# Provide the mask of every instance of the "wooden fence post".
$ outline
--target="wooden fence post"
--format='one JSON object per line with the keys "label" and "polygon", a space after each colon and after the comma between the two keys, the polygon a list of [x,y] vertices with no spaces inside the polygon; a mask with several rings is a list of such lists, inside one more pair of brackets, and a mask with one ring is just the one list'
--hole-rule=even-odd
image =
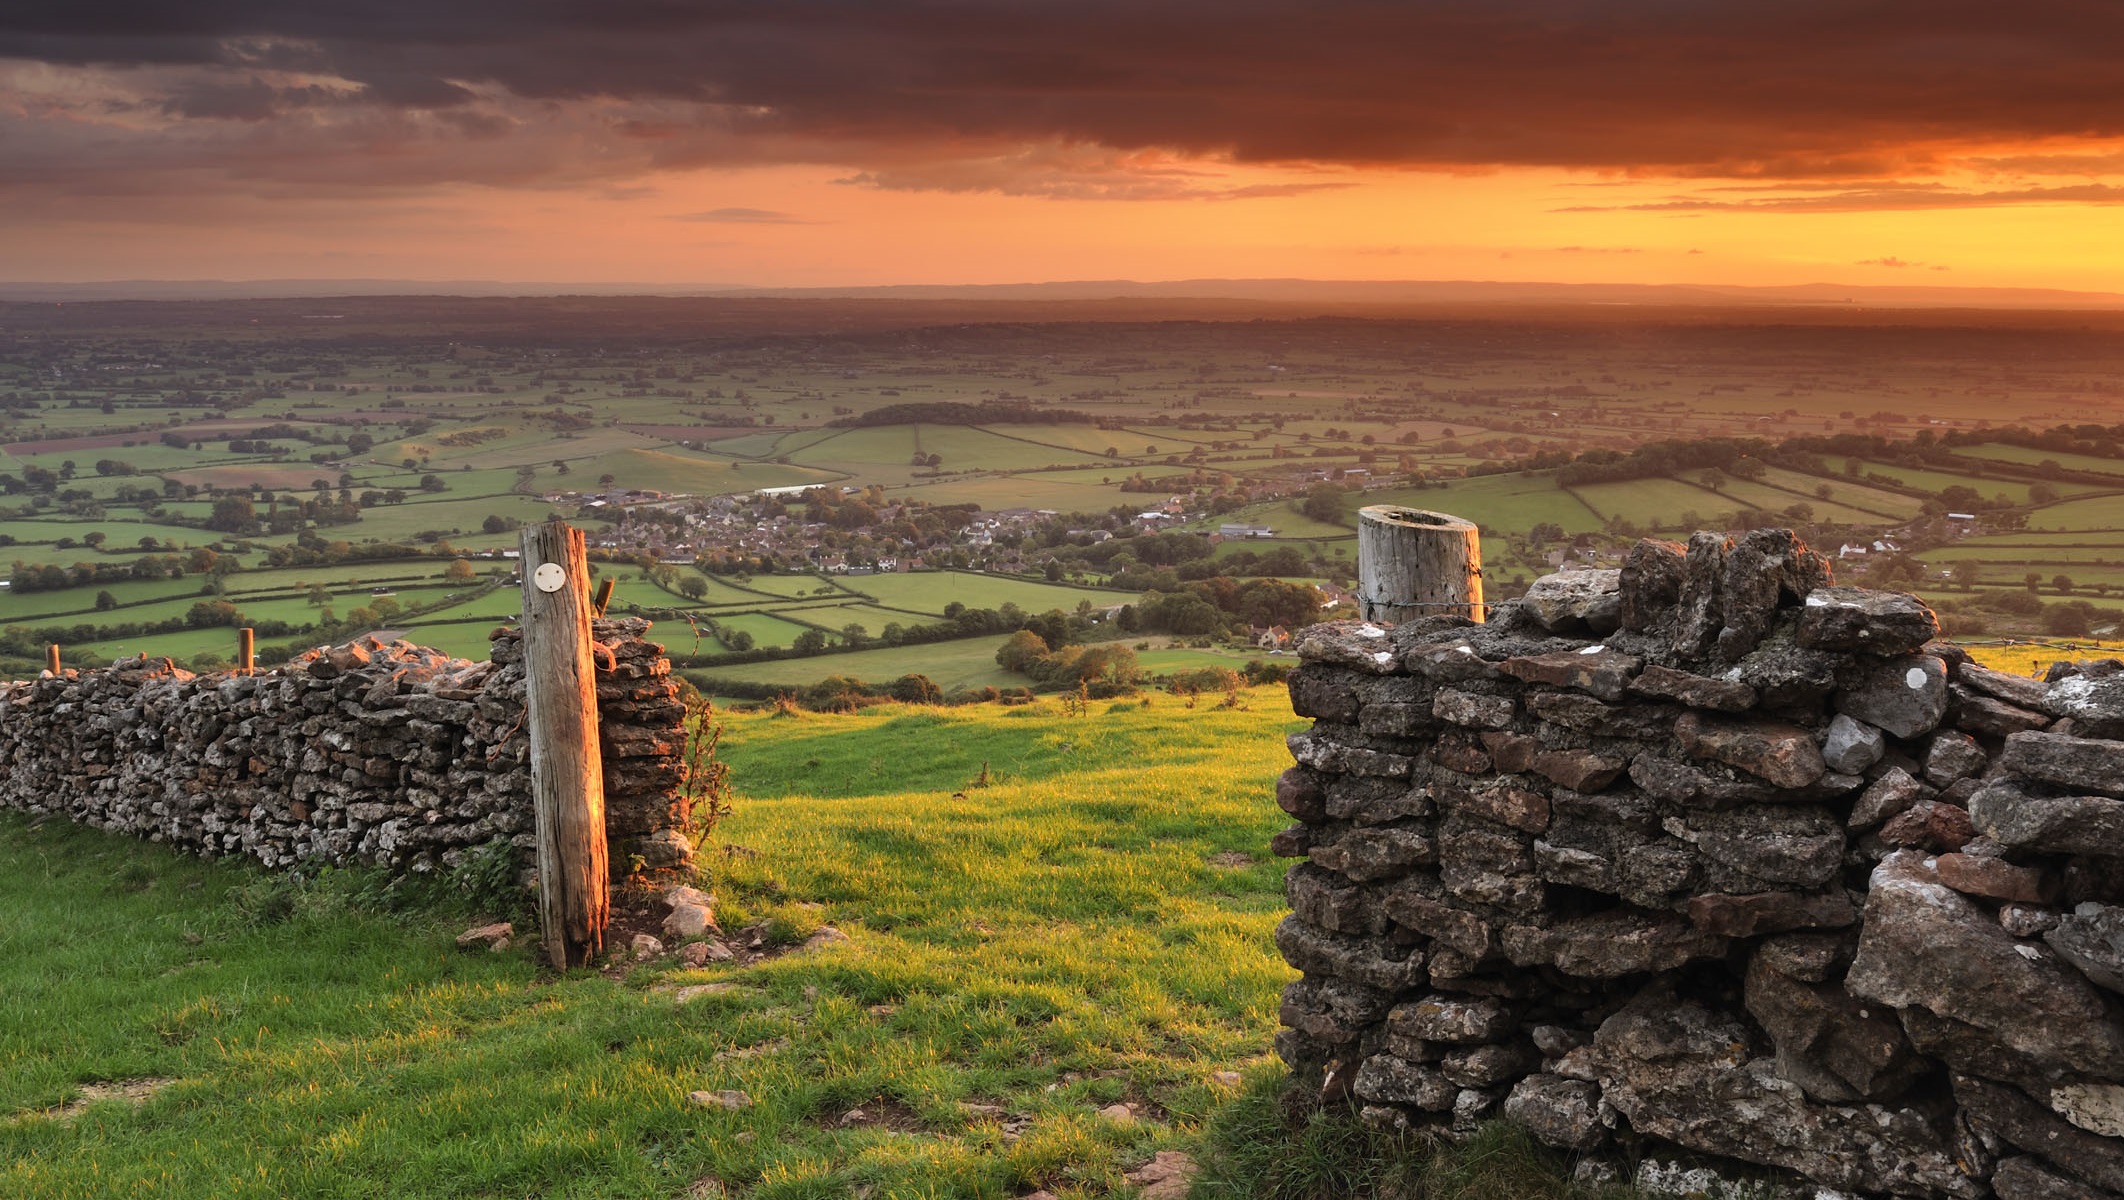
{"label": "wooden fence post", "polygon": [[557,968],[580,966],[601,954],[609,919],[608,866],[599,732],[584,535],[558,519],[524,529],[521,542],[523,660],[526,676],[532,783],[538,845],[539,902],[543,943],[548,959]]}
{"label": "wooden fence post", "polygon": [[62,671],[61,658],[61,648],[57,643],[48,644],[47,668],[53,676],[58,676]]}
{"label": "wooden fence post", "polygon": [[255,634],[253,628],[245,627],[238,630],[238,650],[237,669],[241,674],[249,675],[254,673],[255,654]]}
{"label": "wooden fence post", "polygon": [[1485,620],[1478,529],[1472,522],[1445,514],[1390,505],[1360,508],[1358,534],[1358,600],[1362,619],[1390,624],[1435,615],[1461,615],[1478,622]]}

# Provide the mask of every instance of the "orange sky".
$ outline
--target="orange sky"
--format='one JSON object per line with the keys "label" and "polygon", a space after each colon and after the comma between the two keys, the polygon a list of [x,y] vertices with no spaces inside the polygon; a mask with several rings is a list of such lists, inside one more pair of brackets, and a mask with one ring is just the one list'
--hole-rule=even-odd
{"label": "orange sky", "polygon": [[1685,5],[1675,0],[1413,0],[1408,4],[990,3],[882,0],[823,3],[797,22],[772,5],[611,3],[591,22],[534,4],[497,26],[482,3],[383,3],[357,21],[335,7],[239,0],[186,14],[143,0],[83,0],[76,15],[0,24],[0,279],[375,278],[793,285],[1266,277],[2023,286],[2124,291],[2123,15],[2042,0],[2003,14],[1961,2]]}

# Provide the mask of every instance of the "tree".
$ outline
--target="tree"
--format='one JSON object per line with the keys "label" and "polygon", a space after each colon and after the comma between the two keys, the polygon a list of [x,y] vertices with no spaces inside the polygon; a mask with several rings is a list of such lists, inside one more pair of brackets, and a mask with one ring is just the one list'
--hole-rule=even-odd
{"label": "tree", "polygon": [[1038,634],[1030,630],[1019,630],[1006,640],[996,653],[995,660],[1004,670],[1016,673],[1025,673],[1031,664],[1047,656],[1050,650],[1048,643]]}
{"label": "tree", "polygon": [[934,704],[942,699],[941,689],[924,674],[912,673],[901,677],[891,685],[890,692],[894,699],[907,703]]}
{"label": "tree", "polygon": [[1064,572],[1062,565],[1059,560],[1051,559],[1045,564],[1044,575],[1049,582],[1057,582],[1062,579]]}
{"label": "tree", "polygon": [[222,497],[215,502],[208,521],[209,528],[227,532],[241,532],[256,521],[255,508],[250,498],[241,494]]}
{"label": "tree", "polygon": [[1981,581],[1983,568],[1981,563],[1976,560],[1963,560],[1956,563],[1952,569],[1952,579],[1965,590],[1974,589]]}
{"label": "tree", "polygon": [[2075,582],[2071,576],[2060,573],[2051,578],[2051,587],[2060,594],[2069,595],[2074,591]]}
{"label": "tree", "polygon": [[717,635],[731,651],[742,653],[753,649],[755,645],[754,635],[747,631],[741,630],[721,632]]}
{"label": "tree", "polygon": [[678,582],[678,589],[682,595],[690,599],[699,600],[704,597],[708,589],[708,581],[703,577],[697,574],[690,574],[681,578]]}
{"label": "tree", "polygon": [[482,521],[482,531],[488,534],[499,534],[519,528],[520,523],[513,519],[496,514],[490,514]]}
{"label": "tree", "polygon": [[1301,514],[1315,520],[1330,523],[1340,523],[1344,517],[1340,490],[1322,483],[1309,491],[1300,507]]}
{"label": "tree", "polygon": [[445,570],[444,577],[446,581],[459,584],[472,582],[477,576],[474,569],[468,560],[459,558],[452,561]]}
{"label": "tree", "polygon": [[107,590],[101,590],[95,595],[94,606],[97,611],[109,611],[118,607],[119,603],[114,594]]}

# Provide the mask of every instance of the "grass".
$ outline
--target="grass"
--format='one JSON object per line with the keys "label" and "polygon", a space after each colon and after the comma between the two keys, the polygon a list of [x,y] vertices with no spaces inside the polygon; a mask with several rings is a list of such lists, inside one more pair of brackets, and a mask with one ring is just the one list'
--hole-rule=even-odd
{"label": "grass", "polygon": [[[1261,1090],[1281,1074],[1265,1054],[1286,969],[1268,937],[1284,906],[1265,840],[1284,820],[1267,798],[1295,718],[1265,689],[1246,712],[1115,703],[1073,719],[1056,706],[800,717],[732,716],[724,742],[742,797],[719,834],[750,849],[712,860],[724,927],[756,922],[778,941],[833,923],[850,942],[748,968],[645,966],[551,978],[523,953],[460,955],[448,940],[461,919],[387,910],[351,876],[301,888],[58,823],[0,815],[0,1107],[0,1195],[15,1197],[516,1196],[675,1197],[709,1177],[744,1197],[1002,1197],[1046,1187],[1068,1197],[1107,1194],[1157,1149],[1188,1145],[1239,1093],[1211,1075],[1239,1069]],[[40,1115],[94,1080],[174,1079],[145,1103],[104,1102],[67,1121]],[[691,1090],[743,1089],[754,1103],[738,1111],[688,1105]],[[996,1104],[1025,1122],[1015,1136],[960,1103]],[[1144,1119],[1121,1125],[1095,1111],[1126,1100]],[[895,1130],[843,1120],[857,1108],[887,1113]],[[735,985],[683,1004],[671,986]],[[988,760],[992,786],[954,798]]]}

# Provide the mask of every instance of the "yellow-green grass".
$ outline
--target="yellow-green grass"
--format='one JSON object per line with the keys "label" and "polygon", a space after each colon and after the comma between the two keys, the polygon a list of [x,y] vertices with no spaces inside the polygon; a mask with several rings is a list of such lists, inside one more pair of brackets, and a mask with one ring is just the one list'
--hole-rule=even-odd
{"label": "yellow-green grass", "polygon": [[[741,797],[717,837],[750,853],[709,858],[725,928],[760,919],[784,942],[831,922],[851,940],[756,967],[544,975],[524,952],[461,955],[436,917],[369,910],[353,886],[279,887],[238,866],[207,864],[94,832],[0,816],[0,942],[8,950],[1,1027],[0,1118],[0,1193],[15,1197],[450,1197],[479,1194],[670,1198],[709,1176],[757,1200],[848,1194],[988,1198],[1036,1190],[1105,1195],[1156,1149],[1185,1144],[1234,1094],[1211,1075],[1237,1068],[1266,1083],[1277,993],[1289,977],[1268,936],[1285,909],[1265,840],[1283,821],[1269,797],[1293,721],[1278,689],[1258,690],[1245,711],[1113,703],[1072,719],[1057,705],[787,718],[731,715],[724,744]],[[66,1122],[37,1115],[92,1081],[146,1077],[177,1081],[140,1106],[107,1101]],[[691,1090],[744,1089],[753,1104],[738,1111],[687,1104]],[[1030,1121],[1014,1141],[963,1102],[995,1104]],[[841,1121],[857,1107],[889,1113],[903,1133]],[[1154,1119],[1119,1125],[1095,1110],[1125,1099]],[[733,986],[683,1004],[669,988],[706,982]],[[987,763],[990,785],[954,799]]]}
{"label": "yellow-green grass", "polygon": [[787,647],[809,627],[762,613],[743,613],[715,618],[719,627],[729,631],[750,633],[758,647]]}
{"label": "yellow-green grass", "polygon": [[2124,653],[2124,641],[2092,639],[2056,639],[2049,641],[2031,641],[2000,645],[1974,640],[1963,645],[1975,660],[1986,667],[2019,675],[2039,677],[2055,662],[2094,658],[2115,657]]}
{"label": "yellow-green grass", "polygon": [[1837,502],[1834,496],[1826,501],[1811,494],[1798,494],[1765,484],[1736,479],[1724,479],[1719,490],[1727,503],[1779,514],[1796,505],[1804,504],[1811,512],[1813,521],[1876,527],[1903,519],[1894,514],[1858,508]]}
{"label": "yellow-green grass", "polygon": [[[1975,489],[1980,496],[1989,499],[2002,496],[2014,505],[2030,503],[2029,489],[2035,484],[2022,479],[2010,479],[1972,473],[1959,473],[1860,460],[1862,473],[1880,475],[1900,481],[1904,485],[1937,493],[1949,487],[1962,486]],[[2046,484],[2059,496],[2072,496],[2100,490],[2096,485],[2061,481]],[[1838,490],[1859,485],[1857,480],[1844,477],[1845,482],[1829,481]],[[1842,471],[1849,459],[1834,457],[1828,460],[1833,469]],[[1905,497],[1913,511],[1920,502]],[[2124,463],[2115,463],[2119,474],[2124,474]]]}
{"label": "yellow-green grass", "polygon": [[543,488],[591,491],[599,487],[598,480],[608,473],[614,477],[614,487],[660,491],[673,494],[716,495],[770,488],[834,483],[847,477],[841,473],[774,463],[743,462],[669,447],[621,450],[588,459],[570,461],[570,474],[564,477],[541,471],[540,483]]}
{"label": "yellow-green grass", "polygon": [[1355,527],[1316,519],[1302,513],[1300,499],[1284,499],[1245,506],[1231,513],[1192,523],[1186,528],[1212,534],[1222,525],[1227,523],[1260,525],[1275,530],[1275,539],[1263,539],[1259,544],[1248,542],[1256,549],[1263,551],[1274,549],[1276,541],[1287,539],[1333,538],[1352,535]]}
{"label": "yellow-green grass", "polygon": [[1621,518],[1642,527],[1680,525],[1683,512],[1692,511],[1707,514],[1730,511],[1744,505],[1736,499],[1683,480],[1656,478],[1620,482],[1579,485],[1570,489],[1587,505],[1605,518]]}
{"label": "yellow-green grass", "polygon": [[1558,485],[1552,472],[1522,472],[1448,481],[1445,487],[1386,490],[1344,497],[1353,528],[1356,508],[1367,504],[1396,504],[1457,515],[1498,533],[1525,531],[1540,523],[1556,523],[1568,533],[1598,531],[1605,519]]}
{"label": "yellow-green grass", "polygon": [[2025,466],[2036,466],[2045,461],[2055,461],[2064,469],[2105,475],[2124,476],[2124,460],[2107,458],[2004,444],[1986,444],[1978,446],[1955,448],[1954,453],[1962,457],[1989,460]]}
{"label": "yellow-green grass", "polygon": [[[808,686],[835,675],[883,684],[908,674],[924,674],[946,691],[961,688],[1028,686],[1029,679],[1004,672],[996,663],[995,654],[1005,640],[1004,636],[961,639],[925,645],[858,650],[804,658],[688,670],[684,673],[704,690],[712,691],[718,681],[794,687]],[[721,620],[725,628],[740,624],[734,620]]]}
{"label": "yellow-green grass", "polygon": [[2101,531],[2124,530],[2124,495],[2106,495],[2065,501],[2038,509],[2030,515],[2028,524],[2032,530]]}
{"label": "yellow-green grass", "polygon": [[1776,467],[1767,467],[1759,483],[1795,494],[1792,499],[1820,506],[1822,502],[1815,493],[1824,485],[1830,489],[1830,503],[1856,509],[1869,515],[1869,521],[1877,522],[1883,519],[1907,519],[1921,511],[1923,502],[1916,498],[1868,485],[1843,477],[1824,477]]}

